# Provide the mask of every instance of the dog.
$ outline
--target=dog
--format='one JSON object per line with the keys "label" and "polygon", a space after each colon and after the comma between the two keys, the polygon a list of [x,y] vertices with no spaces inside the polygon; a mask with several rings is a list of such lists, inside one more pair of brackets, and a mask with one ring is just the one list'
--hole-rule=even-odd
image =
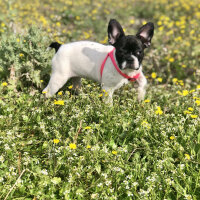
{"label": "dog", "polygon": [[102,87],[108,94],[107,101],[112,104],[112,96],[114,91],[130,81],[138,81],[138,100],[140,101],[144,99],[146,90],[147,81],[142,71],[142,62],[144,55],[144,49],[150,46],[154,31],[154,25],[152,22],[148,22],[139,29],[136,35],[125,35],[122,27],[118,21],[114,19],[110,19],[108,26],[108,41],[110,45],[105,45],[90,41],[82,41],[74,42],[62,45],[56,42],[52,43],[49,47],[54,48],[56,52],[52,60],[52,71],[49,83],[43,91],[46,97],[51,97],[70,79],[72,80],[73,88],[78,89],[81,85],[81,78],[85,78],[93,80],[100,83]]}

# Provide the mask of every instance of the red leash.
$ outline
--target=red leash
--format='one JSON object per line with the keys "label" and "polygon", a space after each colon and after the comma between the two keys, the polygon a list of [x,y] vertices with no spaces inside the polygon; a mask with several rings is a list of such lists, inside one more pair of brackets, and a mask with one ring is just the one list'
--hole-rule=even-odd
{"label": "red leash", "polygon": [[121,71],[117,65],[116,61],[115,61],[113,53],[115,49],[115,47],[113,50],[108,53],[101,66],[101,72],[100,70],[101,74],[101,79],[102,77],[102,76],[105,64],[109,56],[114,66],[120,75],[126,78],[130,81],[135,81],[139,78],[140,74],[141,73],[136,74],[135,76],[131,77],[126,74],[125,74]]}

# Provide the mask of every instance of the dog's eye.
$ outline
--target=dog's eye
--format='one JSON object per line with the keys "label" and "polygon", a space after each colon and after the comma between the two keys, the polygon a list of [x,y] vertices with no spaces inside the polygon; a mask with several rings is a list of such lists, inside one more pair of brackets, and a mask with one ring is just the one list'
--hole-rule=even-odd
{"label": "dog's eye", "polygon": [[137,51],[136,54],[139,55],[141,54],[141,51]]}

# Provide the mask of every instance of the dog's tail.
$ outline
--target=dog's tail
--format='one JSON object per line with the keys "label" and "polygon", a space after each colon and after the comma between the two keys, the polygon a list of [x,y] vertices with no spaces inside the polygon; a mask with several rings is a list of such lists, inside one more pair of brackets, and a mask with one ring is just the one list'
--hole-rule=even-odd
{"label": "dog's tail", "polygon": [[48,50],[50,48],[54,48],[56,53],[59,49],[61,45],[60,43],[56,42],[52,42],[49,46]]}

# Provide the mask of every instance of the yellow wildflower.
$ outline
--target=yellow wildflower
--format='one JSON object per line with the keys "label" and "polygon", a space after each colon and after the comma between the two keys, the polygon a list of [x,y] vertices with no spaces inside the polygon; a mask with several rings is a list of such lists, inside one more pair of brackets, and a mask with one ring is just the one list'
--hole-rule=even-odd
{"label": "yellow wildflower", "polygon": [[189,160],[191,159],[189,154],[184,154],[186,159]]}
{"label": "yellow wildflower", "polygon": [[73,85],[71,85],[67,88],[72,89],[73,87]]}
{"label": "yellow wildflower", "polygon": [[92,147],[89,145],[88,144],[86,148],[89,149]]}
{"label": "yellow wildflower", "polygon": [[63,95],[63,91],[61,91],[57,93],[59,94],[57,95],[61,95],[59,96]]}
{"label": "yellow wildflower", "polygon": [[8,82],[4,82],[0,85],[5,86],[9,85],[6,83]]}
{"label": "yellow wildflower", "polygon": [[104,96],[108,96],[108,94],[109,93],[105,92]]}
{"label": "yellow wildflower", "polygon": [[184,65],[180,65],[184,68],[186,68],[186,65],[182,64]]}
{"label": "yellow wildflower", "polygon": [[189,111],[193,111],[194,109],[191,107],[188,108]]}
{"label": "yellow wildflower", "polygon": [[159,82],[162,82],[162,78],[158,77],[160,78],[157,78],[158,83]]}
{"label": "yellow wildflower", "polygon": [[114,151],[113,149],[112,153],[113,155],[117,155],[117,151]]}
{"label": "yellow wildflower", "polygon": [[80,16],[76,16],[76,20],[80,20]]}
{"label": "yellow wildflower", "polygon": [[174,50],[175,55],[176,54],[180,52],[180,51],[176,49],[177,50]]}
{"label": "yellow wildflower", "polygon": [[19,56],[22,57],[25,55],[21,53],[20,52]]}
{"label": "yellow wildflower", "polygon": [[195,32],[195,30],[191,30],[190,33],[190,35],[193,35]]}
{"label": "yellow wildflower", "polygon": [[145,120],[143,120],[141,124],[143,127],[150,129],[150,124]]}
{"label": "yellow wildflower", "polygon": [[189,93],[191,93],[195,92],[194,88],[193,90],[190,90]]}
{"label": "yellow wildflower", "polygon": [[86,129],[87,130],[92,128],[89,126],[87,126],[83,129]]}
{"label": "yellow wildflower", "polygon": [[135,22],[134,18],[133,20],[132,18],[129,22],[131,23],[129,24],[134,24]]}
{"label": "yellow wildflower", "polygon": [[39,81],[42,83],[45,81],[41,80]]}
{"label": "yellow wildflower", "polygon": [[46,91],[41,92],[44,94],[45,94],[48,92]]}
{"label": "yellow wildflower", "polygon": [[144,20],[142,24],[145,25],[147,22]]}
{"label": "yellow wildflower", "polygon": [[151,75],[151,76],[154,80],[157,76],[157,75],[154,71]]}
{"label": "yellow wildflower", "polygon": [[161,110],[157,110],[154,112],[158,115],[162,115],[163,113],[163,111]]}
{"label": "yellow wildflower", "polygon": [[170,136],[170,140],[174,140],[175,138],[175,136]]}
{"label": "yellow wildflower", "polygon": [[162,24],[162,21],[158,21],[157,24],[159,26],[163,25]]}
{"label": "yellow wildflower", "polygon": [[197,105],[198,107],[200,104],[200,100],[196,100],[195,102]]}
{"label": "yellow wildflower", "polygon": [[141,124],[144,125],[144,124],[148,124],[149,123],[145,120],[143,120]]}
{"label": "yellow wildflower", "polygon": [[200,89],[200,85],[197,85],[197,89]]}
{"label": "yellow wildflower", "polygon": [[182,37],[180,36],[178,37],[176,37],[175,40],[176,42],[181,41],[182,41]]}
{"label": "yellow wildflower", "polygon": [[183,94],[179,91],[176,92],[180,95],[181,95]]}
{"label": "yellow wildflower", "polygon": [[161,25],[158,29],[159,31],[163,31],[164,27],[162,26]]}
{"label": "yellow wildflower", "polygon": [[183,80],[180,80],[178,81],[181,86],[185,85],[184,84]]}
{"label": "yellow wildflower", "polygon": [[61,25],[60,21],[59,23],[58,21],[56,24],[57,27],[60,27]]}
{"label": "yellow wildflower", "polygon": [[190,93],[189,92],[188,90],[184,90],[181,92],[179,91],[177,92],[179,95],[186,96]]}
{"label": "yellow wildflower", "polygon": [[169,62],[172,63],[174,62],[174,58],[170,57],[172,58],[169,58]]}
{"label": "yellow wildflower", "polygon": [[59,139],[55,139],[53,140],[54,144],[55,144],[59,143]]}
{"label": "yellow wildflower", "polygon": [[190,93],[189,92],[188,90],[183,90],[183,91],[182,95],[185,96],[186,96]]}
{"label": "yellow wildflower", "polygon": [[177,83],[178,79],[177,78],[173,78],[172,81],[173,83]]}
{"label": "yellow wildflower", "polygon": [[161,106],[157,106],[157,111],[156,109],[155,114],[160,115],[164,114],[163,113],[163,112],[160,107]]}
{"label": "yellow wildflower", "polygon": [[198,116],[199,115],[190,115],[192,119],[196,119]]}
{"label": "yellow wildflower", "polygon": [[69,144],[70,149],[76,149],[77,148],[76,144],[72,143]]}
{"label": "yellow wildflower", "polygon": [[171,30],[167,32],[166,35],[169,36],[175,33],[173,32],[175,31]]}
{"label": "yellow wildflower", "polygon": [[193,112],[186,110],[185,109],[184,114],[191,114]]}
{"label": "yellow wildflower", "polygon": [[55,99],[54,104],[57,105],[64,105],[64,101],[62,100],[60,100],[56,101]]}
{"label": "yellow wildflower", "polygon": [[143,101],[146,103],[149,103],[150,101],[151,100],[147,99]]}

